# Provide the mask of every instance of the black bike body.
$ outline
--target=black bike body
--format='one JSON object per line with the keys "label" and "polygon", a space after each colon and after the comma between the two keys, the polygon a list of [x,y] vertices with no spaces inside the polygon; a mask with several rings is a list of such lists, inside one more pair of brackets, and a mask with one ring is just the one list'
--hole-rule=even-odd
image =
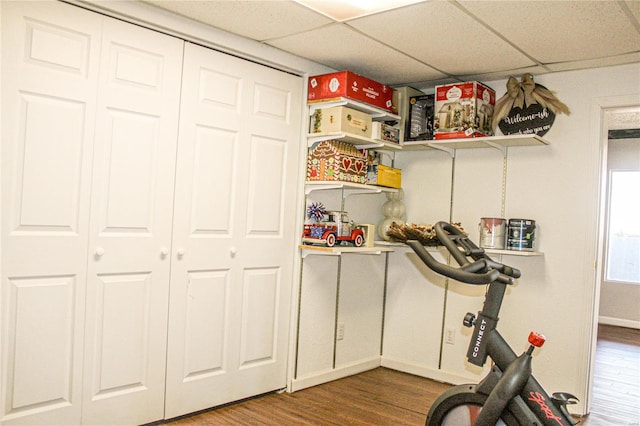
{"label": "black bike body", "polygon": [[519,357],[497,331],[498,316],[506,288],[520,277],[520,271],[493,260],[455,227],[445,222],[439,222],[435,227],[437,237],[461,267],[455,267],[436,261],[418,241],[406,241],[428,267],[440,274],[464,283],[476,285],[489,285],[483,308],[476,316],[468,313],[463,324],[474,328],[467,354],[468,362],[482,367],[489,356],[494,364],[490,373],[477,385],[462,385],[453,387],[438,398],[432,406],[426,421],[427,426],[440,426],[442,421],[453,408],[460,406],[481,406],[471,424],[478,426],[492,426],[499,422],[509,425],[540,425],[571,426],[575,424],[565,405],[575,403],[576,398],[571,394],[559,393],[549,396],[531,373],[531,365],[533,346]]}

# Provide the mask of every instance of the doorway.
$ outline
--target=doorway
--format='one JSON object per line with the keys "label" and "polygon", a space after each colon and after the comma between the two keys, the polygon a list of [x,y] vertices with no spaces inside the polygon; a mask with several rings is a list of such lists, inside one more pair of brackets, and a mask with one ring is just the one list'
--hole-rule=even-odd
{"label": "doorway", "polygon": [[[597,378],[594,374],[596,362],[599,323],[617,327],[640,328],[640,318],[636,318],[638,302],[640,298],[640,283],[634,284],[634,279],[625,274],[623,279],[618,271],[617,279],[612,260],[619,258],[614,251],[627,236],[628,232],[612,228],[619,225],[620,219],[615,210],[629,209],[629,205],[615,205],[617,196],[619,201],[620,191],[629,191],[620,184],[622,178],[633,177],[640,169],[640,106],[636,97],[631,96],[607,100],[599,105],[598,114],[599,126],[601,168],[600,173],[600,205],[598,219],[599,224],[597,246],[597,270],[594,291],[594,311],[590,365],[590,377],[588,385],[586,406],[587,412],[591,410]],[[630,226],[639,227],[637,216]],[[631,303],[629,311],[625,311],[627,303]],[[630,190],[637,194],[637,187]],[[631,269],[637,267],[631,264]]]}
{"label": "doorway", "polygon": [[600,298],[595,302],[599,304],[598,323],[633,328],[640,328],[640,313],[636,310],[640,302],[640,242],[640,202],[637,197],[637,189],[640,182],[640,107],[626,107],[604,110],[604,123],[606,127],[606,146],[601,177],[602,185],[602,197],[600,220],[602,224],[599,236],[599,255],[601,267],[598,275]]}

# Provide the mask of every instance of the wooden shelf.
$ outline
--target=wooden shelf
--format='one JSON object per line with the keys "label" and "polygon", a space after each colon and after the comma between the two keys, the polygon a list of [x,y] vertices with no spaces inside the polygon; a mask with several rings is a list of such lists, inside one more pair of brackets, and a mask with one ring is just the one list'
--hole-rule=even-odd
{"label": "wooden shelf", "polygon": [[345,196],[361,194],[390,193],[398,192],[398,189],[379,186],[338,181],[306,181],[305,186],[305,195],[310,195],[308,194],[315,190],[322,190],[341,189],[345,191]]}
{"label": "wooden shelf", "polygon": [[401,148],[404,150],[414,150],[437,149],[453,153],[454,150],[460,149],[494,148],[502,150],[508,147],[527,146],[540,146],[549,145],[549,142],[539,136],[533,134],[529,135],[518,135],[507,135],[484,137],[449,139],[428,140],[420,141],[405,141]]}
{"label": "wooden shelf", "polygon": [[338,246],[330,247],[299,244],[301,245],[297,246],[301,249],[303,258],[310,254],[319,255],[328,255],[337,256],[348,253],[351,254],[357,254],[378,255],[384,252],[393,252],[393,247],[382,247],[380,246],[368,247]]}
{"label": "wooden shelf", "polygon": [[380,108],[361,102],[342,97],[327,99],[310,102],[308,104],[310,116],[318,109],[340,106],[346,106],[366,113],[371,114],[373,120],[378,121],[400,121],[400,116]]}

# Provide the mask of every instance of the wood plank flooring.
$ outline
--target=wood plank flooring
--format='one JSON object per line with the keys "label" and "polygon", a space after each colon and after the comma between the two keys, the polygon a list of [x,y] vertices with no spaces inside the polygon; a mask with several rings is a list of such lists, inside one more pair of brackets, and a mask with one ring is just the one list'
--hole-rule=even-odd
{"label": "wood plank flooring", "polygon": [[[383,368],[380,368],[293,393],[269,394],[179,419],[166,423],[172,426],[201,425],[231,426],[244,425],[252,426],[289,425],[408,425],[424,425],[427,413],[432,403],[449,385],[404,373]],[[640,330],[600,326],[595,371],[594,396],[591,414],[580,421],[580,426],[607,426],[640,425]]]}
{"label": "wood plank flooring", "polygon": [[599,325],[594,374],[594,385],[591,412],[586,418],[583,424],[587,426],[609,426],[640,425],[640,330],[604,325]]}

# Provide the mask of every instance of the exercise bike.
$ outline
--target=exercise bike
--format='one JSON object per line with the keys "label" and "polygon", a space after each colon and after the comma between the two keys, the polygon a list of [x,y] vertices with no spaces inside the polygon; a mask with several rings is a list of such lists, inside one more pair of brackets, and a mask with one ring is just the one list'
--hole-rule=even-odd
{"label": "exercise bike", "polygon": [[520,271],[491,259],[482,248],[478,247],[457,228],[446,222],[440,222],[435,225],[436,236],[460,266],[455,267],[439,262],[418,241],[412,240],[406,242],[430,269],[442,275],[467,284],[488,286],[483,307],[477,316],[468,312],[462,321],[465,326],[474,329],[466,356],[470,363],[482,367],[489,356],[494,363],[490,372],[477,384],[454,386],[441,395],[433,404],[426,419],[426,426],[444,426],[545,425],[568,426],[576,424],[567,410],[566,405],[577,403],[577,398],[569,393],[555,393],[550,397],[531,373],[532,351],[544,343],[544,336],[532,332],[529,337],[530,347],[518,357],[497,330],[498,316],[506,288],[522,275]]}

